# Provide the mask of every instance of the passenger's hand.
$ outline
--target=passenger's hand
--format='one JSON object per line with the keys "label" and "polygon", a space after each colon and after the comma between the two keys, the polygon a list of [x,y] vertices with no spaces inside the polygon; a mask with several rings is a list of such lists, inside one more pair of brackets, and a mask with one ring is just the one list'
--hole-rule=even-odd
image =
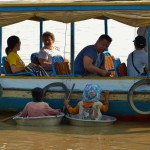
{"label": "passenger's hand", "polygon": [[104,95],[109,95],[109,90],[105,90],[104,93]]}
{"label": "passenger's hand", "polygon": [[61,113],[61,109],[58,109],[58,112]]}
{"label": "passenger's hand", "polygon": [[104,93],[105,94],[109,94],[109,90],[105,90]]}
{"label": "passenger's hand", "polygon": [[35,66],[37,65],[33,63],[29,63],[30,66]]}
{"label": "passenger's hand", "polygon": [[101,73],[102,76],[110,76],[111,74],[112,73],[105,70],[102,70]]}
{"label": "passenger's hand", "polygon": [[107,73],[103,76],[110,76],[111,74],[111,72],[105,72]]}
{"label": "passenger's hand", "polygon": [[67,106],[68,105],[70,100],[68,100],[68,99],[64,101],[64,105]]}
{"label": "passenger's hand", "polygon": [[109,91],[107,90],[104,91],[105,103],[108,103],[109,97]]}
{"label": "passenger's hand", "polygon": [[15,116],[20,116],[22,112],[20,112]]}

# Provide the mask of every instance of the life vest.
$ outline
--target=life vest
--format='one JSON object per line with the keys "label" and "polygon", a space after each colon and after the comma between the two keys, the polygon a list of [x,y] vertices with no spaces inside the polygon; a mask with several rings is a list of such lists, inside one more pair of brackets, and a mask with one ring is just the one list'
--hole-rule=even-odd
{"label": "life vest", "polygon": [[94,102],[93,106],[91,107],[84,107],[83,105],[83,101],[81,101],[78,103],[79,107],[79,119],[92,120],[100,120],[102,117],[102,112],[101,114],[100,109],[103,104],[102,103],[98,101],[99,102]]}

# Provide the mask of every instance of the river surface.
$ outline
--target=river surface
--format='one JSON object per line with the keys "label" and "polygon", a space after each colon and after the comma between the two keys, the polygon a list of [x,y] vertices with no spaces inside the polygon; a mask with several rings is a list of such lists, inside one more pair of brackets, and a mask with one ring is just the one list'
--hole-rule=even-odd
{"label": "river surface", "polygon": [[58,126],[38,127],[21,126],[17,126],[14,120],[11,119],[4,122],[2,120],[0,123],[0,150],[150,150],[150,123],[136,122],[124,122],[118,121],[111,125],[98,127],[86,127],[72,126],[68,124],[64,123]]}

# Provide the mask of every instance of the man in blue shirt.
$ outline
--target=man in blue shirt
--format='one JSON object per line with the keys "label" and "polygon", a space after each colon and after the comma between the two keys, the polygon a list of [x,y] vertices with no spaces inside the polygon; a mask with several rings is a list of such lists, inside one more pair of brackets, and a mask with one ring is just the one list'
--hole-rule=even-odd
{"label": "man in blue shirt", "polygon": [[105,58],[103,53],[109,46],[112,41],[111,37],[110,37],[107,35],[103,34],[103,36],[102,34],[94,45],[91,45],[87,46],[80,51],[75,60],[74,66],[75,70],[75,74],[88,75],[95,75],[106,76],[110,76],[110,72],[106,71],[105,66]]}

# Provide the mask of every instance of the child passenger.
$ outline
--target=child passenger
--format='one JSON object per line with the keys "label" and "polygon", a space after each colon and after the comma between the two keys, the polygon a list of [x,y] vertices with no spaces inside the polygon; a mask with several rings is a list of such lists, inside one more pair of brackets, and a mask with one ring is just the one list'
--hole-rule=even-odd
{"label": "child passenger", "polygon": [[43,102],[42,103],[43,93],[44,95],[43,90],[44,89],[37,87],[32,90],[32,94],[33,102],[31,102],[27,103],[25,107],[22,112],[18,114],[18,116],[23,117],[32,117],[47,116],[57,115],[60,114],[61,110],[59,109],[52,109],[47,103]]}
{"label": "child passenger", "polygon": [[69,100],[65,100],[65,102],[64,103],[69,112],[69,113],[73,115],[78,114],[80,120],[81,119],[87,119],[96,120],[100,120],[102,116],[102,113],[100,112],[105,112],[109,109],[108,108],[109,91],[105,90],[103,94],[104,96],[104,103],[100,102],[100,96],[102,95],[102,91],[101,87],[97,84],[87,84],[85,88],[84,89],[82,96],[82,101],[78,102],[78,103],[74,108],[69,105]]}

